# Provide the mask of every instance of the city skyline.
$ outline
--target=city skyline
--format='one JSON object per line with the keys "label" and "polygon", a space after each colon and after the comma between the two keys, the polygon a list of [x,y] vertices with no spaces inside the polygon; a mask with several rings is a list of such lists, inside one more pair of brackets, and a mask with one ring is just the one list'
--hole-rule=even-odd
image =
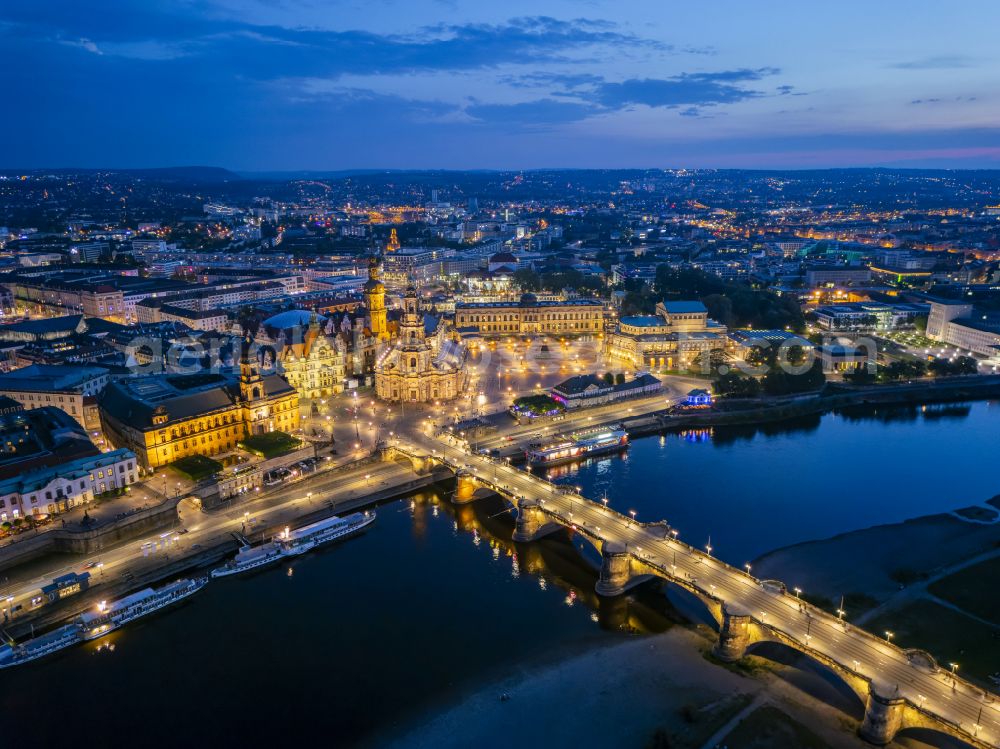
{"label": "city skyline", "polygon": [[242,171],[375,168],[532,169],[576,167],[805,168],[872,166],[993,168],[1000,165],[1000,133],[990,74],[996,55],[990,40],[990,5],[972,2],[946,15],[929,3],[894,3],[872,9],[853,2],[821,10],[784,3],[761,14],[728,2],[712,13],[681,5],[546,2],[540,5],[517,2],[487,8],[440,2],[312,5],[293,1],[276,8],[257,2],[148,3],[104,2],[100,12],[58,1],[13,4],[0,11],[4,88],[21,113],[5,119],[0,134],[11,147],[3,159],[5,168],[142,167],[211,164]]}

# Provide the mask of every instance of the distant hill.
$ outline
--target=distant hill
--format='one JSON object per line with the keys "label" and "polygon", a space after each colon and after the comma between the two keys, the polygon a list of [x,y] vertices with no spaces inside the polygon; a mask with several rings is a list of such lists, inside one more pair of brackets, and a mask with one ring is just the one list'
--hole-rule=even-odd
{"label": "distant hill", "polygon": [[0,169],[0,174],[54,175],[94,175],[98,174],[113,175],[156,181],[213,184],[242,181],[242,176],[221,167],[203,166],[181,166],[177,167],[127,169],[93,169],[71,168],[39,169]]}

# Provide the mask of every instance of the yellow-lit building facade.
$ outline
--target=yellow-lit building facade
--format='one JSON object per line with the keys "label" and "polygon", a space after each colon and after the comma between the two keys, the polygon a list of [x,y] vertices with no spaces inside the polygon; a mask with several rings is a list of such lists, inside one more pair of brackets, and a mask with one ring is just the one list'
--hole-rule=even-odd
{"label": "yellow-lit building facade", "polygon": [[532,294],[524,294],[518,302],[501,301],[493,302],[459,303],[455,310],[455,327],[460,330],[474,328],[484,337],[499,336],[548,334],[562,336],[598,335],[604,330],[604,307],[600,301],[587,299],[577,299],[562,301],[540,301]]}
{"label": "yellow-lit building facade", "polygon": [[330,397],[343,391],[347,373],[347,355],[346,346],[336,333],[325,331],[318,313],[295,310],[276,315],[263,322],[255,340],[269,356],[273,355],[277,370],[299,394],[300,399],[306,401]]}
{"label": "yellow-lit building facade", "polygon": [[436,349],[426,337],[423,319],[418,310],[418,302],[415,290],[410,286],[404,298],[404,314],[400,324],[399,337],[391,348],[385,351],[375,366],[376,393],[380,399],[390,401],[428,402],[435,400],[451,400],[461,393],[464,382],[464,373],[460,356]]}
{"label": "yellow-lit building facade", "polygon": [[689,367],[705,352],[725,349],[727,328],[710,319],[703,304],[696,302],[662,302],[656,306],[656,315],[627,316],[620,318],[616,327],[605,336],[605,354],[610,360],[629,365],[637,369],[647,369],[652,371],[671,370]]}
{"label": "yellow-lit building facade", "polygon": [[385,289],[380,277],[379,257],[372,256],[369,261],[369,279],[364,285],[363,291],[366,310],[368,314],[371,335],[380,341],[387,341],[389,337],[385,299]]}
{"label": "yellow-lit building facade", "polygon": [[293,432],[300,427],[299,393],[283,378],[275,374],[262,375],[257,357],[250,355],[250,342],[244,342],[238,380],[218,374],[165,375],[124,380],[109,384],[100,398],[99,409],[101,423],[105,436],[115,447],[132,449],[144,469],[156,468],[190,455],[212,456],[234,450],[241,438],[273,431]]}

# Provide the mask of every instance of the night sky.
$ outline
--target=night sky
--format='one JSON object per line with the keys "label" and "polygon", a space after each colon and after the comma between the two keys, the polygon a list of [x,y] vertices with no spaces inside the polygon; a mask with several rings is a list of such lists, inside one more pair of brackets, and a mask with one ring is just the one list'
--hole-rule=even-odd
{"label": "night sky", "polygon": [[987,0],[947,4],[917,0],[815,2],[535,0],[473,3],[456,0],[90,0],[6,0],[0,4],[0,84],[5,108],[0,123],[0,167],[134,167],[207,164],[245,171],[360,168],[737,167],[921,166],[1000,167],[1000,6]]}

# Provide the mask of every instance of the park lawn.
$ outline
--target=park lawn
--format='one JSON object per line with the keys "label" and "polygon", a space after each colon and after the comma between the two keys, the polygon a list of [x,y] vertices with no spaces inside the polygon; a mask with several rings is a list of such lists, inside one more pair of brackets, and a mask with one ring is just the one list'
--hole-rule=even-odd
{"label": "park lawn", "polygon": [[1000,588],[1000,558],[993,558],[954,573],[933,583],[929,587],[930,592],[972,614],[1000,626],[1000,596],[997,592]]}
{"label": "park lawn", "polygon": [[830,745],[805,726],[796,721],[776,707],[766,705],[756,709],[741,721],[723,740],[724,745],[744,749],[785,749],[792,746],[798,749],[828,749]]}
{"label": "park lawn", "polygon": [[924,599],[915,601],[898,609],[888,611],[865,625],[865,629],[880,635],[888,630],[894,633],[893,643],[903,648],[917,648],[926,650],[932,654],[942,668],[947,668],[949,663],[958,663],[960,673],[986,683],[989,675],[1000,671],[1000,631],[932,601]]}
{"label": "park lawn", "polygon": [[275,431],[266,434],[256,435],[241,440],[238,444],[243,449],[265,458],[269,458],[286,453],[299,447],[301,441],[284,432]]}
{"label": "park lawn", "polygon": [[208,477],[223,470],[223,465],[217,461],[202,455],[194,455],[181,458],[169,464],[169,467],[191,480],[196,482]]}

